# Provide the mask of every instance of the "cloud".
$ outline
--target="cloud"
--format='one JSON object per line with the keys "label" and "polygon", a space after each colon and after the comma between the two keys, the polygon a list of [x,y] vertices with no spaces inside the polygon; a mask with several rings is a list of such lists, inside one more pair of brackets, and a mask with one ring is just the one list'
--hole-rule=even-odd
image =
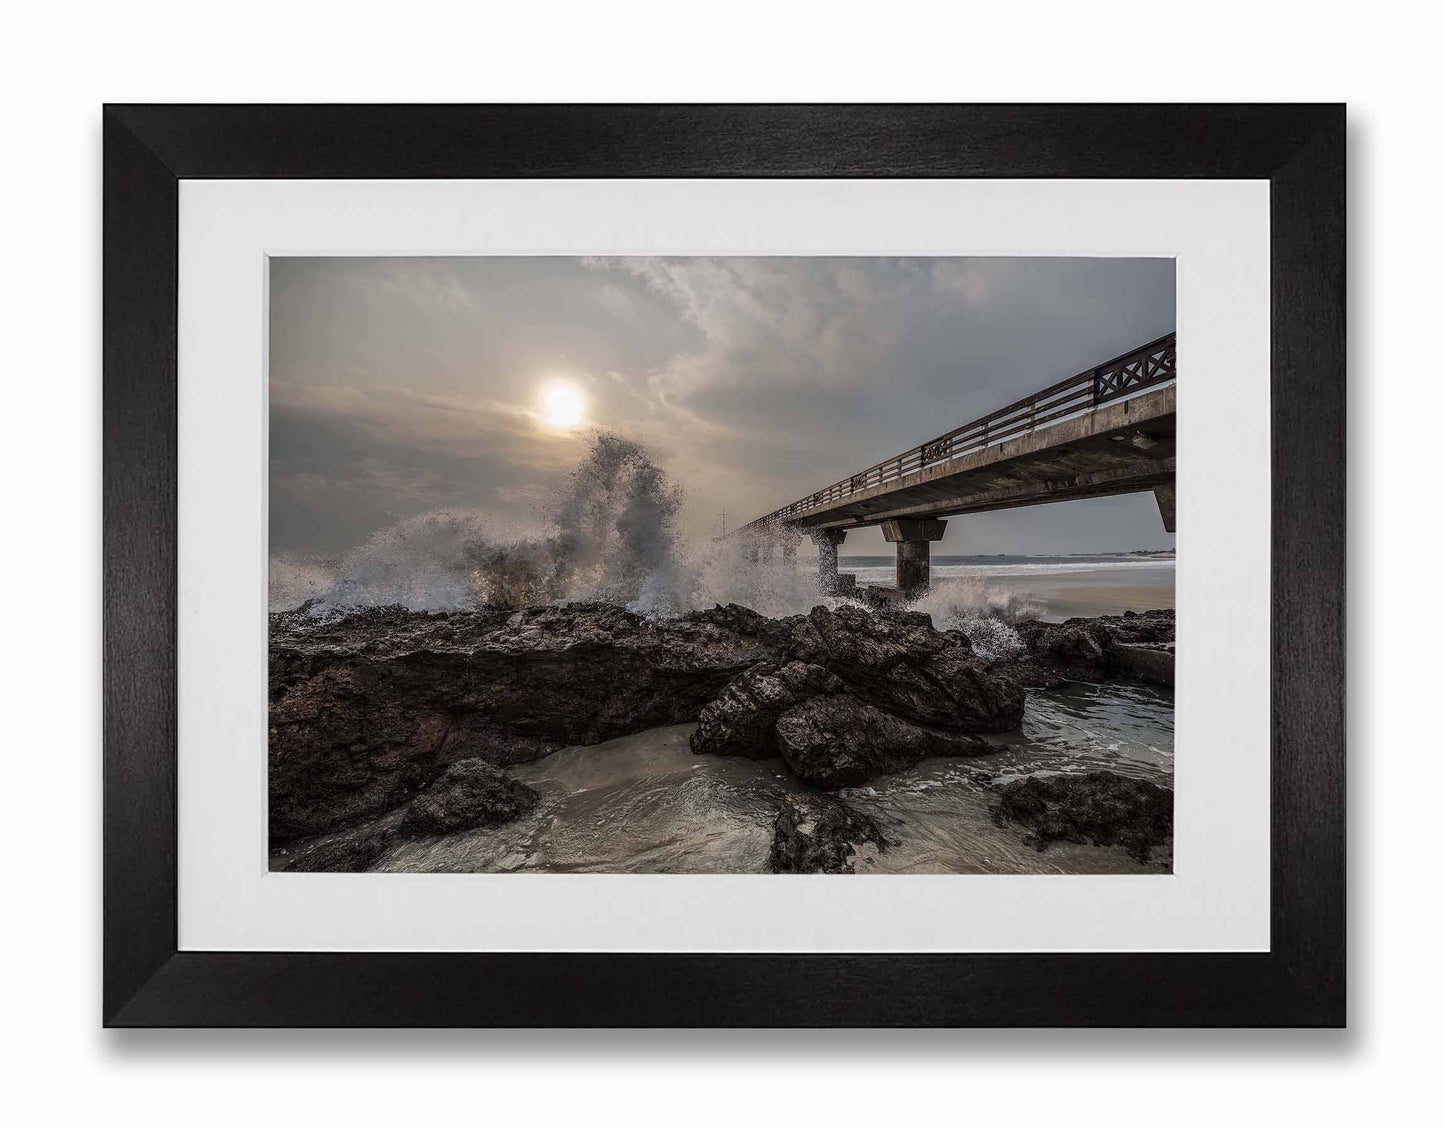
{"label": "cloud", "polygon": [[358,388],[277,384],[272,387],[270,442],[274,537],[297,544],[297,523],[311,532],[303,546],[310,551],[336,551],[352,545],[383,524],[437,508],[460,506],[489,509],[501,520],[537,525],[543,495],[585,451],[584,436],[555,434],[538,425],[531,411],[518,405],[485,401],[470,402],[394,388]]}
{"label": "cloud", "polygon": [[585,265],[610,277],[632,276],[701,333],[699,347],[672,355],[647,375],[653,411],[638,418],[644,432],[651,417],[684,455],[675,465],[689,485],[706,482],[717,506],[754,516],[1173,327],[1172,264],[1119,260],[810,258],[663,258],[589,259]]}
{"label": "cloud", "polygon": [[[537,509],[549,483],[581,454],[581,436],[559,437],[535,425],[536,390],[550,378],[571,379],[585,390],[594,423],[648,444],[687,494],[686,526],[703,536],[723,509],[740,523],[1174,327],[1174,264],[1160,260],[1004,258],[635,258],[301,259],[272,263],[272,452],[277,494],[309,506],[273,523],[273,535],[302,549],[352,535],[368,522],[440,505],[492,506],[515,517]],[[1104,513],[1105,526],[1132,535],[1137,523]],[[321,514],[332,503],[349,515]]]}

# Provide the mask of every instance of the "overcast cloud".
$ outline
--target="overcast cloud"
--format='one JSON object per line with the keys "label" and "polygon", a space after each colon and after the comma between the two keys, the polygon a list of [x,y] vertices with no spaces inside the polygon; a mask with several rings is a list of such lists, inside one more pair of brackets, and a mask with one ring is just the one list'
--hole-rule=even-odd
{"label": "overcast cloud", "polygon": [[[589,431],[550,429],[539,415],[539,392],[551,380],[569,381],[587,397],[587,421],[646,443],[686,494],[686,531],[706,536],[724,511],[733,527],[997,407],[1172,330],[1176,322],[1173,260],[1002,258],[821,258],[597,259],[529,258],[275,258],[271,270],[271,541],[273,550],[327,554],[353,547],[379,528],[428,510],[461,507],[495,513],[499,537],[538,527],[551,485],[583,454]],[[940,552],[1080,552],[1172,547],[1150,493],[950,519]],[[880,533],[851,533],[844,553],[884,552]]]}

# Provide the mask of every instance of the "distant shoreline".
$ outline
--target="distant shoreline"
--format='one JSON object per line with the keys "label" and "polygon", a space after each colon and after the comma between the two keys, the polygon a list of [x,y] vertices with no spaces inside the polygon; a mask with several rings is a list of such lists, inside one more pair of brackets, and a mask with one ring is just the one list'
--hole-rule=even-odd
{"label": "distant shoreline", "polygon": [[[932,590],[920,609],[941,610],[950,606],[972,606],[980,613],[1004,613],[1005,617],[1028,609],[1045,621],[1175,608],[1175,562],[1173,557],[1117,555],[1084,557],[933,557]],[[839,572],[856,575],[859,586],[894,586],[895,562],[887,557],[856,557],[839,561]]]}
{"label": "distant shoreline", "polygon": [[[990,554],[936,553],[933,560],[962,559],[982,561],[1030,560],[1146,559],[1175,560],[1176,550],[1164,550],[1140,550],[1113,552],[1075,553],[996,553]],[[848,555],[839,553],[839,562],[890,559],[887,555],[877,553]]]}

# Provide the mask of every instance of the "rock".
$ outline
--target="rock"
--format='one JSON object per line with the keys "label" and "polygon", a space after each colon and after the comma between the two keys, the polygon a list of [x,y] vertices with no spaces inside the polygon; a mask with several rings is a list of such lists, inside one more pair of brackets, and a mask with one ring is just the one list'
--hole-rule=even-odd
{"label": "rock", "polygon": [[565,746],[594,743],[654,726],[691,722],[733,677],[762,661],[779,659],[791,645],[793,625],[734,605],[655,622],[604,603],[452,613],[411,612],[396,607],[326,615],[313,608],[271,615],[269,747],[270,835],[278,843],[365,821],[408,802],[454,761],[477,758],[501,767],[533,760]]}
{"label": "rock", "polygon": [[1071,621],[1091,621],[1105,630],[1115,644],[1173,644],[1175,640],[1175,611],[1171,609],[1150,610],[1144,613],[1130,612],[1116,616],[1101,616],[1097,618]]}
{"label": "rock", "polygon": [[992,751],[991,745],[977,736],[929,729],[911,723],[846,694],[815,696],[783,712],[776,721],[774,740],[776,751],[803,782],[826,789],[855,785],[882,774],[897,772],[933,755],[975,756]]}
{"label": "rock", "polygon": [[373,821],[320,837],[292,843],[273,851],[270,864],[271,871],[302,872],[367,872],[398,840],[397,830],[403,811],[393,811]]}
{"label": "rock", "polygon": [[354,825],[313,838],[288,843],[272,850],[271,867],[273,871],[299,872],[367,872],[388,850],[411,836],[439,835],[510,822],[533,808],[540,798],[536,791],[479,760],[465,760],[452,764],[408,805],[361,824]]}
{"label": "rock", "polygon": [[450,764],[438,779],[408,805],[400,822],[399,831],[408,834],[442,835],[483,826],[499,825],[513,820],[534,807],[540,797],[535,790],[506,776],[503,772],[479,760],[473,759]]}
{"label": "rock", "polygon": [[786,652],[795,659],[783,665],[762,664],[736,678],[703,712],[691,742],[693,751],[761,757],[780,754],[801,780],[823,788],[837,788],[900,770],[932,755],[978,755],[991,750],[988,744],[969,733],[1018,727],[1022,715],[1024,691],[1012,681],[994,676],[974,654],[965,634],[935,631],[928,615],[904,611],[869,612],[849,605],[833,610],[819,606],[805,616],[781,620],[787,631]]}
{"label": "rock", "polygon": [[846,604],[835,610],[817,606],[805,617],[808,629],[794,628],[792,657],[822,666],[843,679],[851,693],[872,705],[917,724],[966,732],[1002,732],[1020,727],[1025,697],[1018,684],[995,675],[974,654],[968,638],[960,631],[936,631],[928,614],[897,610],[872,612]]}
{"label": "rock", "polygon": [[367,872],[392,843],[392,835],[369,835],[363,836],[348,836],[323,841],[299,851],[279,864],[273,864],[273,869],[289,872]]}
{"label": "rock", "polygon": [[1173,687],[1174,682],[1174,656],[1172,648],[1148,645],[1116,644],[1111,653],[1112,664],[1123,674],[1140,680]]}
{"label": "rock", "polygon": [[1165,684],[1173,683],[1174,612],[1170,609],[1092,618],[1074,618],[1055,624],[1033,621],[1016,624],[1016,629],[1027,650],[1021,656],[994,664],[990,670],[996,675],[1029,687],[1046,687],[1070,680],[1097,682],[1123,676]]}
{"label": "rock", "polygon": [[1108,640],[1106,635],[1101,638],[1081,627],[1071,626],[1044,633],[1042,649],[1054,661],[1067,665],[1081,664],[1102,666],[1105,661],[1105,645]]}
{"label": "rock", "polygon": [[839,800],[824,796],[787,796],[775,820],[773,840],[768,859],[769,869],[775,873],[854,873],[855,847],[870,842],[881,851],[891,844],[876,821]]}
{"label": "rock", "polygon": [[[412,800],[452,762],[476,758],[501,767],[531,761],[568,745],[589,745],[656,726],[691,722],[734,678],[762,662],[783,667],[794,661],[825,668],[861,699],[914,723],[954,731],[992,731],[1019,726],[1024,695],[1015,683],[991,675],[960,633],[934,631],[926,615],[846,607],[773,620],[736,604],[668,619],[650,620],[613,605],[590,603],[438,613],[379,607],[345,614],[313,605],[271,616],[269,745],[270,835],[275,844],[365,822]],[[750,743],[739,714],[737,739],[721,741],[738,749]]]}
{"label": "rock", "polygon": [[996,824],[1002,827],[1009,821],[1029,828],[1024,841],[1043,852],[1054,841],[1099,845],[1121,845],[1136,861],[1147,862],[1154,847],[1173,843],[1173,793],[1171,789],[1104,770],[1074,775],[1034,776],[998,788],[999,801],[989,809]]}
{"label": "rock", "polygon": [[774,727],[779,716],[789,708],[819,694],[835,693],[843,689],[843,681],[820,666],[794,660],[781,666],[773,663],[759,663],[730,682],[718,697],[704,706],[699,717],[699,725],[689,740],[693,752],[761,758],[778,755],[774,742]]}

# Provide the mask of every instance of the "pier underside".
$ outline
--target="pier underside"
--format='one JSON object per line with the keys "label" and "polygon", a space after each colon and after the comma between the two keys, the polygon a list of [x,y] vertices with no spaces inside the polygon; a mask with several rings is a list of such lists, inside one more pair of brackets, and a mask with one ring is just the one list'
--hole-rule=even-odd
{"label": "pier underside", "polygon": [[941,538],[946,518],[981,512],[1138,492],[1154,492],[1166,531],[1175,532],[1176,388],[1171,384],[1126,400],[1110,403],[1071,419],[920,468],[885,483],[834,497],[789,516],[786,522],[754,530],[752,544],[771,545],[779,536],[788,545],[805,533],[820,547],[819,584],[824,593],[843,594],[852,589],[837,573],[837,551],[849,530],[880,524],[898,554],[898,583],[890,598],[914,599],[928,590],[930,544]]}
{"label": "pier underside", "polygon": [[867,489],[794,516],[789,523],[803,531],[856,528],[896,519],[935,518],[1099,496],[1148,491],[1173,485],[1175,474],[1175,387],[1171,385],[945,462],[926,466],[895,481]]}

